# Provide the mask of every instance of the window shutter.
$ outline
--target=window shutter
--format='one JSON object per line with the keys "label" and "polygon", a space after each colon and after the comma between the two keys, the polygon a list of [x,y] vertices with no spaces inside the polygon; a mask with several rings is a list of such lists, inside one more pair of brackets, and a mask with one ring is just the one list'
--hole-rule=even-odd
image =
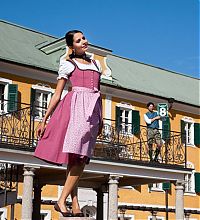
{"label": "window shutter", "polygon": [[186,143],[186,137],[185,124],[186,124],[182,119],[181,121],[181,139],[182,143]]}
{"label": "window shutter", "polygon": [[132,134],[135,134],[136,135],[140,133],[140,116],[139,111],[133,110],[132,111]]}
{"label": "window shutter", "polygon": [[18,98],[18,85],[14,84],[9,84],[8,87],[8,112],[16,111],[17,110],[18,102],[17,104]]}
{"label": "window shutter", "polygon": [[31,93],[30,102],[31,106],[33,106],[35,101],[36,94],[36,90],[32,88],[31,89]]}
{"label": "window shutter", "polygon": [[195,176],[195,191],[196,193],[200,193],[200,173],[197,173],[196,171]]}
{"label": "window shutter", "polygon": [[170,121],[169,117],[166,117],[164,121],[162,121],[162,139],[165,140],[170,138]]}
{"label": "window shutter", "polygon": [[200,123],[194,123],[194,144],[196,145],[200,145]]}
{"label": "window shutter", "polygon": [[120,131],[120,107],[116,106],[116,130],[119,131]]}
{"label": "window shutter", "polygon": [[153,186],[153,183],[149,183],[148,186],[148,187],[150,191]]}
{"label": "window shutter", "polygon": [[35,114],[35,103],[36,93],[36,89],[31,88],[31,95],[30,99],[31,111],[31,115],[34,116]]}
{"label": "window shutter", "polygon": [[170,190],[171,188],[171,183],[169,182],[166,182],[162,183],[162,189],[165,190]]}

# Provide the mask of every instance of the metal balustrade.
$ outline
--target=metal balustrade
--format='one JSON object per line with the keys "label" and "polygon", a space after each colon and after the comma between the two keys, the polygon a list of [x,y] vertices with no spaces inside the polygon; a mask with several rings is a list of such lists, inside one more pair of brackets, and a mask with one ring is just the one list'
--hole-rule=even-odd
{"label": "metal balustrade", "polygon": [[[118,123],[114,120],[108,119],[103,119],[103,128],[101,134],[98,136],[94,153],[94,158],[100,158],[108,160],[123,161],[138,161],[149,162],[149,149],[147,137],[147,127],[140,125],[139,128],[132,128],[131,124]],[[10,148],[30,151],[34,151],[38,140],[36,134],[37,129],[43,119],[38,117],[38,111],[44,112],[45,108],[24,103],[17,103],[17,110],[10,112],[0,112],[0,148]],[[178,165],[186,166],[186,145],[183,136],[180,132],[161,130],[160,131],[162,137],[165,132],[165,137],[162,141],[162,145],[160,154],[158,158],[159,163]],[[4,110],[7,109],[6,106],[9,102],[6,100],[0,105],[4,105]],[[156,148],[156,143],[152,143],[154,152]],[[136,135],[132,133],[135,130],[139,131]],[[36,109],[37,114],[34,113]]]}

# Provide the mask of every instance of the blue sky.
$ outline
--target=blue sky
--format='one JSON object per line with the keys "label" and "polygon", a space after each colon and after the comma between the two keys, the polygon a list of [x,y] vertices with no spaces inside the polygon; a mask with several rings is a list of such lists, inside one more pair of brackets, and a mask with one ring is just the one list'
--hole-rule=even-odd
{"label": "blue sky", "polygon": [[141,62],[163,68],[194,77],[199,77],[199,0],[105,0],[61,0],[57,1],[53,0],[38,0],[30,1],[24,0],[16,1],[2,1],[0,9],[0,19],[7,21],[58,37],[63,37],[66,32],[71,29],[79,29],[84,32],[90,43],[112,50],[114,54]]}

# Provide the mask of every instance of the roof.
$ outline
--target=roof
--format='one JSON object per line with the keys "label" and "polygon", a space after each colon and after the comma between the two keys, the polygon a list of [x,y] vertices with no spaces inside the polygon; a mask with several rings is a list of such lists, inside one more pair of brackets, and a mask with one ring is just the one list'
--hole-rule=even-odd
{"label": "roof", "polygon": [[199,79],[184,75],[149,65],[117,56],[113,55],[108,55],[108,65],[112,71],[112,75],[114,83],[121,87],[132,90],[146,93],[158,96],[169,98],[174,98],[178,101],[195,105],[200,105],[199,92],[200,92],[199,88],[200,84],[199,83]]}
{"label": "roof", "polygon": [[[107,61],[108,65],[112,71],[112,75],[113,81],[103,80],[104,83],[122,88],[168,98],[172,97],[179,101],[197,106],[200,106],[199,93],[199,79],[194,78],[156,67],[114,55],[110,53],[107,56]],[[58,38],[23,27],[3,21],[0,21],[0,59],[6,60],[47,70],[57,72],[61,54],[63,54],[63,49],[51,51],[54,52],[45,53],[42,48],[51,46],[53,43],[58,44]]]}
{"label": "roof", "polygon": [[0,21],[0,58],[10,61],[16,62],[22,64],[29,65],[42,68],[51,70],[56,71],[57,67],[56,59],[52,60],[52,56],[49,56],[37,48],[42,44],[47,44],[52,42],[56,40],[57,38],[42,33],[9,23],[5,21]]}

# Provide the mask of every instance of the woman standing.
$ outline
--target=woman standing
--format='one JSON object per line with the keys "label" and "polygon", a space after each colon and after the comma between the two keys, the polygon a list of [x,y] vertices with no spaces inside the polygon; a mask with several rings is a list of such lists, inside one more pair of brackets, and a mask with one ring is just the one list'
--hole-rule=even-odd
{"label": "woman standing", "polygon": [[[70,59],[61,59],[57,78],[58,80],[55,92],[51,100],[46,113],[38,130],[38,135],[40,138],[35,152],[35,156],[47,161],[58,164],[67,164],[67,176],[63,190],[59,199],[54,208],[64,216],[72,216],[83,217],[83,214],[80,210],[77,195],[77,186],[79,179],[83,172],[86,163],[88,164],[94,148],[97,136],[101,132],[102,122],[102,106],[99,88],[100,88],[100,79],[101,67],[99,62],[91,59],[86,54],[88,47],[88,42],[82,32],[77,30],[73,30],[68,32],[65,36],[67,46],[72,50],[72,54],[69,55]],[[72,90],[60,101],[62,91],[68,79],[72,85]],[[72,214],[66,207],[66,199],[69,195],[71,193],[72,201]],[[52,116],[47,125],[46,124],[48,118],[52,113]]]}

